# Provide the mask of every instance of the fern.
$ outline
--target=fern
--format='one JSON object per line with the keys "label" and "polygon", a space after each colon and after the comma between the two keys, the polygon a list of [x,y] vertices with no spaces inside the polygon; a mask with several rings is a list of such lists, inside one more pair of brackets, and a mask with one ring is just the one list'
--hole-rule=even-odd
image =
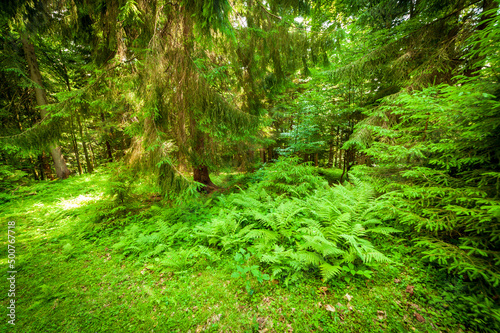
{"label": "fern", "polygon": [[[391,262],[388,258],[374,248],[368,238],[370,233],[389,235],[399,230],[383,225],[384,205],[380,204],[371,186],[355,178],[352,185],[329,187],[306,166],[289,165],[286,169],[283,160],[264,170],[263,179],[281,180],[280,186],[271,185],[265,181],[251,185],[247,190],[231,195],[225,199],[220,215],[209,222],[195,228],[195,234],[205,240],[205,245],[221,247],[227,251],[242,247],[253,247],[261,262],[267,264],[275,277],[281,276],[289,282],[311,268],[319,269],[325,281],[332,277],[334,269],[326,270],[320,267],[340,267],[341,262]],[[298,189],[292,182],[293,177],[298,177],[303,180],[314,179],[307,193],[304,188]],[[286,159],[287,164],[294,160]],[[273,191],[277,192],[274,196],[270,195]],[[297,193],[306,193],[297,197]]]}

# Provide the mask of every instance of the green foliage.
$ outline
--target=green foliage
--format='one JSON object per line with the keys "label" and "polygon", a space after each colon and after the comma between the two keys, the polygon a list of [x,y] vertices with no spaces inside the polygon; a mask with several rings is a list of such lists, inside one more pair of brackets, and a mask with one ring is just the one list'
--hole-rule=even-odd
{"label": "green foliage", "polygon": [[[499,326],[492,322],[498,322],[498,302],[494,301],[500,281],[500,224],[499,214],[500,204],[498,187],[500,122],[499,81],[489,66],[478,70],[473,77],[462,76],[455,78],[460,84],[432,86],[419,91],[410,90],[384,100],[357,129],[357,135],[352,139],[361,142],[376,168],[361,168],[357,171],[373,175],[378,190],[383,193],[387,203],[387,214],[396,217],[396,227],[404,229],[407,237],[411,238],[422,259],[436,265],[449,273],[473,282],[467,292],[472,295],[481,295],[480,307],[475,307],[468,324],[475,329],[495,331]],[[496,28],[499,18],[495,17],[477,35],[468,46],[477,66],[485,61],[493,65],[498,64],[498,53],[491,50],[492,45],[498,46],[500,39]],[[464,296],[461,300],[465,305],[478,301],[474,296]],[[492,39],[484,44],[485,33]]]}
{"label": "green foliage", "polygon": [[117,162],[111,168],[111,174],[107,188],[107,194],[114,200],[119,204],[123,204],[130,200],[132,196],[132,192],[134,184],[138,179],[136,174],[134,174],[133,170],[129,167],[123,163]]}
{"label": "green foliage", "polygon": [[356,267],[351,263],[347,263],[349,264],[341,266],[343,273],[344,271],[346,275],[344,277],[345,281],[348,283],[350,282],[352,277],[359,276],[363,276],[368,279],[371,279],[372,275],[371,276],[372,272],[371,270],[366,270],[356,269]]}
{"label": "green foliage", "polygon": [[26,176],[27,176],[26,172],[19,170],[15,170],[12,166],[6,165],[0,165],[0,203],[6,202],[15,197],[11,193],[7,193],[13,191],[17,187],[24,183],[26,180]]}
{"label": "green foliage", "polygon": [[[386,197],[391,204],[390,211],[397,215],[400,223],[410,226],[420,237],[415,237],[416,245],[421,248],[425,259],[438,263],[451,272],[468,275],[472,279],[479,279],[494,287],[500,284],[499,252],[500,228],[498,217],[499,204],[497,186],[496,151],[500,122],[498,112],[500,105],[481,82],[472,82],[459,87],[445,86],[429,88],[422,91],[402,95],[393,101],[389,100],[380,110],[400,119],[388,130],[381,127],[370,127],[374,137],[381,138],[365,151],[380,165],[376,172],[378,177],[383,176],[385,180],[381,183],[381,190],[388,192]],[[393,137],[384,141],[383,137]]]}
{"label": "green foliage", "polygon": [[251,265],[250,263],[253,253],[252,249],[246,250],[241,248],[234,256],[234,260],[236,263],[236,271],[231,274],[231,277],[237,279],[241,279],[245,281],[245,288],[248,294],[251,295],[255,292],[254,291],[251,286],[251,277],[256,278],[258,283],[260,284],[270,279],[269,274],[263,274],[259,269],[259,265]]}
{"label": "green foliage", "polygon": [[260,175],[261,180],[257,188],[266,190],[269,194],[280,195],[285,194],[294,197],[302,197],[309,194],[313,191],[327,186],[326,182],[318,175],[316,169],[306,164],[299,164],[299,157],[288,157],[286,158],[281,158],[277,161],[262,171]]}
{"label": "green foliage", "polygon": [[[283,277],[287,283],[298,280],[303,274],[311,269],[320,270],[325,281],[340,274],[342,264],[358,261],[366,263],[391,261],[376,249],[369,240],[371,234],[378,234],[390,235],[398,230],[383,225],[383,203],[375,198],[373,190],[368,184],[356,181],[354,185],[338,186],[331,188],[307,166],[292,164],[290,159],[284,159],[265,169],[263,181],[250,186],[247,190],[221,199],[221,209],[218,217],[195,229],[197,237],[204,239],[209,246],[217,246],[226,251],[241,247],[252,247],[260,261],[268,265],[273,277]],[[311,180],[307,187],[300,183],[301,177]],[[277,186],[273,185],[277,180],[282,180]],[[293,176],[298,181],[292,185]],[[289,163],[286,169],[284,163]],[[291,184],[286,184],[287,178]]]}

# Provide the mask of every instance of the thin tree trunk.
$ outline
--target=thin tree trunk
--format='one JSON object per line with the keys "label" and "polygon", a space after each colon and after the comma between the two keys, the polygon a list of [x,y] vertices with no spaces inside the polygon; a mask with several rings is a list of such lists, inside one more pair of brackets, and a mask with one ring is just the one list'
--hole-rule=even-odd
{"label": "thin tree trunk", "polygon": [[87,171],[88,173],[92,173],[93,171],[93,165],[92,165],[88,151],[86,142],[83,134],[83,130],[79,114],[77,114],[77,122],[79,129],[80,136],[84,152],[85,159],[87,167]]}
{"label": "thin tree trunk", "polygon": [[[109,162],[113,162],[112,148],[111,147],[109,140],[106,139],[105,143],[106,147],[107,154],[108,160]],[[105,119],[104,114],[105,113],[101,112],[101,119],[104,127],[105,123]],[[107,133],[106,129],[105,132],[106,133]]]}
{"label": "thin tree trunk", "polygon": [[[217,189],[217,186],[211,181],[207,165],[203,162],[199,162],[197,163],[195,162],[193,166],[193,177],[194,181],[199,182],[205,186],[200,190],[202,190],[208,193],[212,192]],[[194,140],[195,140],[194,150],[198,159],[204,157],[205,149],[205,133],[201,132],[196,126],[194,121],[194,117],[192,115],[191,127],[191,131],[193,131]]]}
{"label": "thin tree trunk", "polygon": [[[31,169],[33,173],[35,180],[39,180],[39,176],[36,169],[36,164],[30,154],[29,158]],[[20,131],[22,132],[24,131],[23,128],[20,118],[19,113],[17,108],[14,108],[16,113],[16,117]]]}
{"label": "thin tree trunk", "polygon": [[90,150],[92,158],[91,159],[92,166],[95,167],[97,164],[97,160],[95,156],[95,154],[93,148],[92,142],[87,130],[86,129],[86,134],[88,141],[88,146]]}
{"label": "thin tree trunk", "polygon": [[[71,116],[70,122],[71,126],[71,135],[73,146],[73,148],[77,162],[78,170],[78,171],[81,176],[83,172],[82,170],[82,166],[80,161],[80,157],[75,133],[74,124],[74,117],[72,113]],[[63,64],[64,73],[64,77],[69,93],[71,90],[71,86],[69,77],[67,69],[65,65]]]}
{"label": "thin tree trunk", "polygon": [[[45,90],[43,87],[43,83],[36,56],[34,46],[29,40],[27,36],[22,35],[21,40],[29,70],[31,80],[37,85],[34,87],[37,105],[41,107],[40,110],[42,120],[48,116],[48,112],[44,106],[48,104]],[[54,167],[58,178],[65,179],[69,177],[70,173],[63,156],[60,147],[52,144],[49,147],[52,158],[54,163]]]}
{"label": "thin tree trunk", "polygon": [[38,164],[40,176],[41,180],[45,180],[46,178],[44,170],[44,162],[43,153],[39,155],[38,160]]}
{"label": "thin tree trunk", "polygon": [[75,132],[74,128],[73,115],[71,118],[71,135],[74,149],[75,155],[77,162],[79,174],[82,175],[83,171],[82,170],[82,165],[81,165],[79,153],[78,148],[76,137],[74,132]]}
{"label": "thin tree trunk", "polygon": [[340,168],[341,162],[342,151],[340,148],[340,126],[337,126],[337,146],[336,144],[337,150],[336,159],[335,163],[336,167]]}
{"label": "thin tree trunk", "polygon": [[332,169],[334,161],[334,152],[333,148],[334,146],[333,129],[333,125],[330,129],[330,133],[329,148],[328,160],[327,167]]}

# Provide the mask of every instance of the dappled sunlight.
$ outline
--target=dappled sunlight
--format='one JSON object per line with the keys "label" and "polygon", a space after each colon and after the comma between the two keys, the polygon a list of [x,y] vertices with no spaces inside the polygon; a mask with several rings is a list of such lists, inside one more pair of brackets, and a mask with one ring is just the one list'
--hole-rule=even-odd
{"label": "dappled sunlight", "polygon": [[57,203],[57,207],[59,207],[65,210],[68,210],[78,208],[92,201],[96,201],[102,199],[103,193],[98,193],[94,194],[82,194],[75,198],[65,199],[67,200],[61,200]]}

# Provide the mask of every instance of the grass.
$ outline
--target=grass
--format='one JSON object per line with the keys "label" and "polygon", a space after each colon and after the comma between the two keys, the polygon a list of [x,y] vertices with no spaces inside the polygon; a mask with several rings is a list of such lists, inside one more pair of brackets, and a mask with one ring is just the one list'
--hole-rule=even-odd
{"label": "grass", "polygon": [[[324,284],[313,270],[306,278],[295,285],[287,286],[276,280],[258,283],[256,279],[249,278],[254,293],[250,295],[245,289],[246,279],[230,277],[237,265],[231,254],[219,253],[218,259],[210,260],[204,257],[179,257],[185,261],[175,268],[164,263],[165,253],[177,253],[173,250],[157,255],[128,254],[116,249],[126,227],[147,228],[158,224],[165,210],[173,210],[149,199],[148,195],[136,196],[132,204],[118,209],[103,193],[109,175],[102,173],[94,175],[74,177],[64,181],[42,182],[22,188],[16,192],[17,198],[1,206],[1,236],[0,263],[7,268],[7,221],[16,221],[16,326],[7,325],[8,286],[6,280],[2,282],[1,314],[3,332],[255,332],[439,332],[466,331],[441,304],[430,302],[443,292],[435,287],[435,271],[405,256],[399,265],[382,264],[371,268],[376,272],[372,279],[356,277],[348,283],[341,277]],[[208,205],[204,213],[185,211],[178,214],[190,218],[196,223],[201,223],[213,213]],[[414,285],[414,294],[406,292],[408,285]],[[425,321],[421,322],[416,314],[422,316]]]}

